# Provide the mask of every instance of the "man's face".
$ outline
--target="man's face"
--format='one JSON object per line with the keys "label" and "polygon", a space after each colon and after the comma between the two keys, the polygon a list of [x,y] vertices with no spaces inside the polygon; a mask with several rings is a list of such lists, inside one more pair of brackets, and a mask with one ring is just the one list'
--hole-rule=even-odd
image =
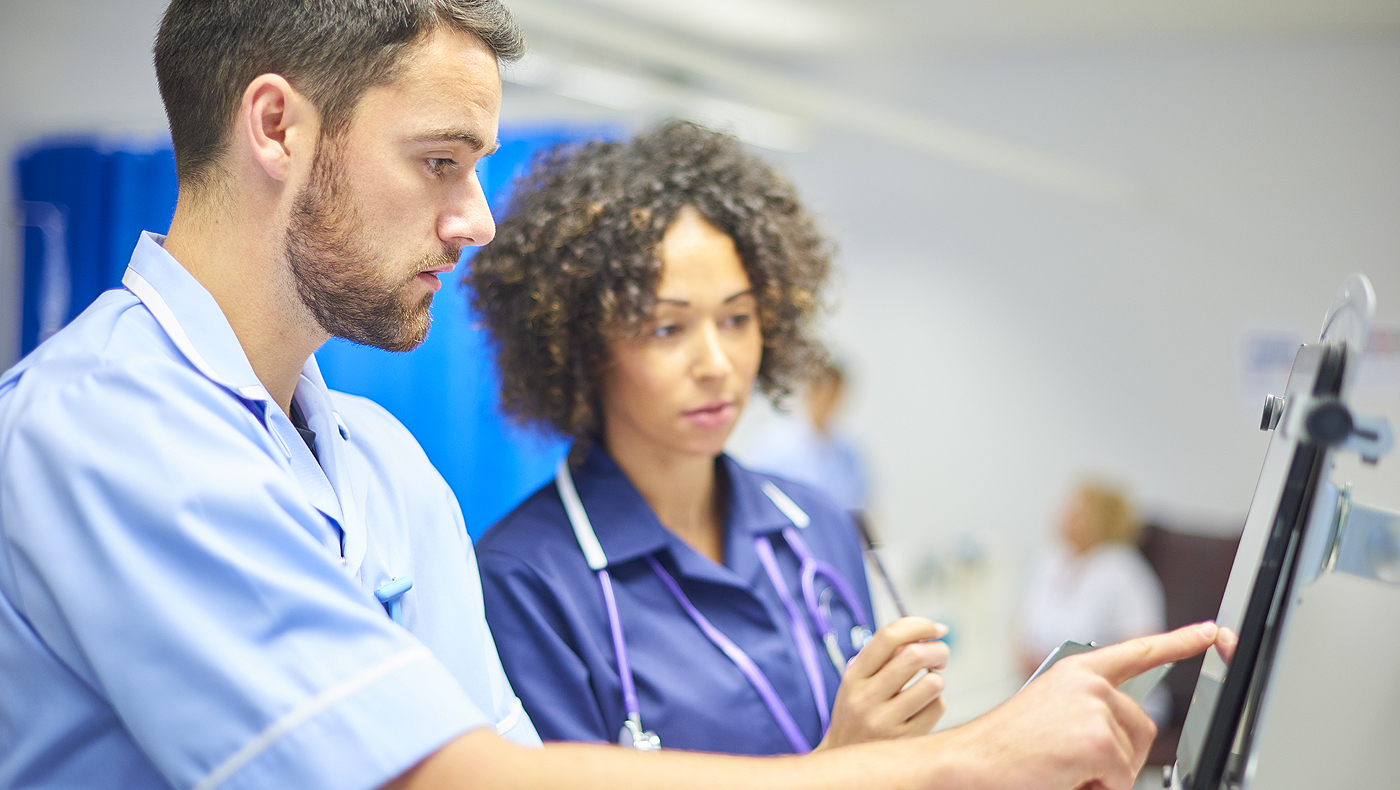
{"label": "man's face", "polygon": [[430,322],[429,308],[441,274],[452,270],[463,247],[484,245],[494,236],[494,225],[475,171],[477,161],[495,149],[501,87],[494,55],[474,37],[440,29],[408,55],[402,75],[392,84],[367,89],[344,133],[320,141],[308,182],[294,199],[284,249],[300,299],[326,333],[396,352],[414,348],[425,338]]}

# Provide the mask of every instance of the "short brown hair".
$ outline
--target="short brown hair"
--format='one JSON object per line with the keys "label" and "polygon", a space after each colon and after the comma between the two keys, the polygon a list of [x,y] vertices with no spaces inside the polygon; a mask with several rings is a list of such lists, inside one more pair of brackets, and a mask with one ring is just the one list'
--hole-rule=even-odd
{"label": "short brown hair", "polygon": [[524,52],[522,31],[499,0],[172,0],[164,15],[155,43],[154,60],[160,90],[168,118],[180,184],[197,186],[206,181],[227,145],[231,118],[248,84],[261,73],[279,73],[309,98],[321,114],[323,136],[332,136],[346,126],[357,102],[367,88],[394,80],[406,51],[435,28],[445,26],[477,37],[501,60],[517,60]]}
{"label": "short brown hair", "polygon": [[553,150],[516,184],[511,206],[492,243],[473,257],[467,277],[472,303],[490,334],[500,369],[503,410],[524,424],[544,425],[585,445],[601,433],[599,388],[610,335],[635,330],[651,315],[662,265],[657,253],[663,235],[682,207],[689,206],[733,240],[757,299],[763,349],[756,385],[777,402],[826,354],[812,333],[812,321],[821,304],[819,292],[830,270],[832,247],[798,200],[791,185],[732,137],[688,122],[669,121],[624,143],[596,142]]}

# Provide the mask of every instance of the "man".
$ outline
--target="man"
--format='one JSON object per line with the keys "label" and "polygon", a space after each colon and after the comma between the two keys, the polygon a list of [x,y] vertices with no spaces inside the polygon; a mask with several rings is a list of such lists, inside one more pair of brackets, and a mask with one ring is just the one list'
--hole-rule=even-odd
{"label": "man", "polygon": [[[412,348],[426,334],[431,297],[463,246],[487,244],[494,230],[473,166],[493,148],[501,93],[496,61],[520,55],[520,32],[496,0],[173,0],[156,41],[156,64],[176,152],[181,194],[168,237],[142,236],[123,283],[0,379],[0,786],[7,787],[693,787],[1129,787],[1154,732],[1144,713],[1113,687],[1134,673],[1205,649],[1215,628],[1182,631],[1070,660],[981,720],[941,734],[769,761],[560,743],[543,749],[505,680],[484,622],[473,556],[450,492],[403,428],[370,402],[327,392],[311,355],[332,334],[392,349]],[[904,645],[880,646],[896,660]]]}

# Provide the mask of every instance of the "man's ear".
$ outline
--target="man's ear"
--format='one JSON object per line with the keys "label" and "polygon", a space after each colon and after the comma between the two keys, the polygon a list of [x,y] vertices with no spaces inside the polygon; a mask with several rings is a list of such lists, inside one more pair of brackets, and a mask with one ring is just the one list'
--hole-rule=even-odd
{"label": "man's ear", "polygon": [[319,115],[312,104],[283,77],[276,74],[263,74],[251,81],[245,90],[240,104],[237,128],[242,132],[252,158],[269,178],[283,183],[291,178],[297,162],[304,159],[306,168],[314,156],[319,130]]}

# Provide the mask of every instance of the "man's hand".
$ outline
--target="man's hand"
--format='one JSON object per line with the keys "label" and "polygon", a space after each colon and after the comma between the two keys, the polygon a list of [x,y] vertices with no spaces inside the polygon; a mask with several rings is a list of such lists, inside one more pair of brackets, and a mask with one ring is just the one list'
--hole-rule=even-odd
{"label": "man's hand", "polygon": [[941,734],[949,737],[941,745],[973,758],[978,787],[1024,788],[1028,790],[1129,790],[1134,784],[1157,730],[1141,707],[1116,687],[1127,680],[1158,665],[1191,657],[1213,645],[1218,631],[1213,623],[1201,623],[1158,635],[1141,638],[1062,659],[998,708],[966,725]]}
{"label": "man's hand", "polygon": [[[947,627],[920,617],[904,617],[880,629],[848,665],[836,697],[829,730],[817,748],[822,749],[864,742],[922,735],[929,733],[947,708],[941,697],[945,682],[937,670],[946,668],[949,656],[947,644],[938,640],[947,633]],[[921,670],[928,673],[909,683]]]}
{"label": "man's hand", "polygon": [[1238,635],[1231,628],[1221,627],[1218,631],[1215,643],[1215,647],[1218,653],[1227,665],[1232,661],[1238,642]]}

